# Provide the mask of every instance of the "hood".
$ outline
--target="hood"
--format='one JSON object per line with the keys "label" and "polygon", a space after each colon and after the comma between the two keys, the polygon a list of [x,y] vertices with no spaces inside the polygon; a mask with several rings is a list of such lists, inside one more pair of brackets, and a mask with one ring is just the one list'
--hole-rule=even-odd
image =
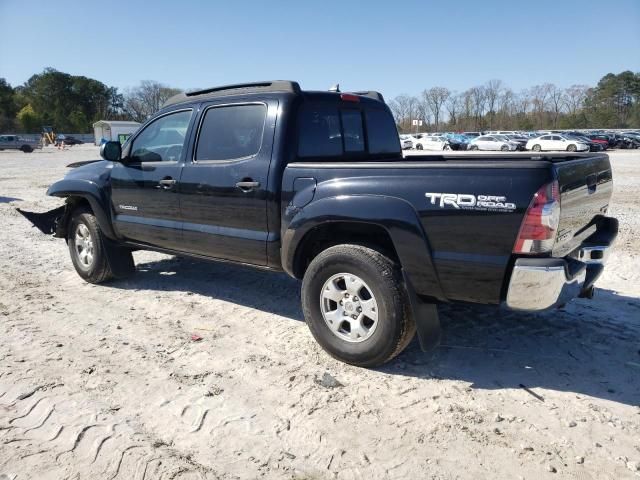
{"label": "hood", "polygon": [[66,174],[64,178],[67,179],[79,179],[90,180],[97,178],[106,173],[108,174],[113,167],[113,162],[102,160],[95,160],[97,161],[83,162],[77,162],[81,164],[76,167],[77,164],[71,164],[67,166],[74,168]]}

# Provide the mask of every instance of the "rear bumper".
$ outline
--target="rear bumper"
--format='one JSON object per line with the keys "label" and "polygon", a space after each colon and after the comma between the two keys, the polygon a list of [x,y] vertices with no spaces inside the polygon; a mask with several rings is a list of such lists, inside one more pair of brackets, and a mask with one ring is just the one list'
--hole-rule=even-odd
{"label": "rear bumper", "polygon": [[617,221],[608,218],[610,226],[609,231],[599,231],[583,243],[581,247],[565,258],[518,258],[514,265],[508,287],[506,298],[506,306],[512,310],[525,311],[540,311],[560,306],[579,296],[591,296],[594,283],[602,273],[617,233]]}

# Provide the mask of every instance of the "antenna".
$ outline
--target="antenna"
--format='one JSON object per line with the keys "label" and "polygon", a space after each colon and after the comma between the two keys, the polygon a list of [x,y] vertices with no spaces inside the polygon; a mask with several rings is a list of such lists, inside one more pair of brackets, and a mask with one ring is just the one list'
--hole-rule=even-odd
{"label": "antenna", "polygon": [[337,83],[330,88],[329,89],[330,92],[334,92],[338,93],[340,92],[339,83]]}

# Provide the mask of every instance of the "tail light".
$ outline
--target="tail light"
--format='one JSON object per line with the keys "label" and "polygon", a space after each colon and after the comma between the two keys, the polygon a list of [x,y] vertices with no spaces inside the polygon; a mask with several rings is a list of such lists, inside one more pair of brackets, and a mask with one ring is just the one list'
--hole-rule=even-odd
{"label": "tail light", "polygon": [[542,186],[535,194],[528,208],[520,228],[519,234],[512,252],[529,254],[534,253],[543,253],[551,251],[555,242],[560,216],[560,199],[558,182],[555,180]]}

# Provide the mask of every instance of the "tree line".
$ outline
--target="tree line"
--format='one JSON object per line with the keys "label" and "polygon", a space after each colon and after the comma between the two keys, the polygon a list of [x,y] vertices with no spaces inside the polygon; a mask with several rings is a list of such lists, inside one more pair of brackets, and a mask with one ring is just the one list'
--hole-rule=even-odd
{"label": "tree line", "polygon": [[143,122],[159,109],[167,99],[181,91],[154,81],[142,81],[139,86],[120,92],[117,88],[108,86],[97,80],[82,76],[76,76],[61,72],[48,67],[41,73],[34,75],[21,86],[12,87],[4,78],[0,78],[0,133],[40,133],[42,126],[53,126],[56,132],[90,133],[93,123],[99,120],[130,120]]}
{"label": "tree line", "polygon": [[549,82],[516,92],[499,80],[491,80],[482,85],[472,87],[462,92],[456,92],[440,86],[425,89],[419,96],[400,95],[388,102],[400,132],[416,132],[416,127],[412,125],[412,120],[422,120],[423,124],[418,131],[461,131],[606,128],[640,128],[640,73],[625,71],[618,74],[607,73],[594,87],[578,84],[563,89]]}
{"label": "tree line", "polygon": [[[640,73],[625,71],[618,74],[607,74],[594,86],[576,84],[564,89],[549,82],[516,92],[500,80],[493,80],[458,93],[440,85],[426,89],[418,96],[400,95],[389,102],[399,130],[403,132],[415,131],[411,120],[423,120],[421,131],[453,131],[603,128],[640,128]],[[121,91],[92,78],[71,75],[48,67],[41,73],[34,75],[22,85],[12,87],[4,78],[0,78],[0,132],[39,133],[43,125],[50,125],[59,132],[89,133],[96,120],[131,120],[143,122],[159,109],[166,100],[181,90],[153,81],[143,81],[136,87]]]}

